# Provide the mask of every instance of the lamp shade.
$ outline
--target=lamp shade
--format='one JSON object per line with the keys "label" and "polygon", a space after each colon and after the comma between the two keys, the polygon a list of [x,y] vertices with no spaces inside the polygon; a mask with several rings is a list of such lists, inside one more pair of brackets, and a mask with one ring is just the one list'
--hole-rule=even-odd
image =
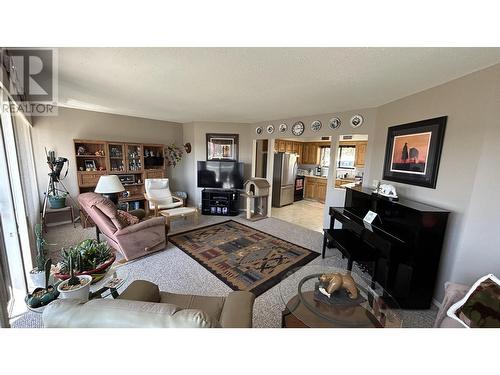
{"label": "lamp shade", "polygon": [[117,175],[105,175],[100,177],[95,190],[96,193],[106,194],[115,193],[121,192],[125,190],[122,184]]}

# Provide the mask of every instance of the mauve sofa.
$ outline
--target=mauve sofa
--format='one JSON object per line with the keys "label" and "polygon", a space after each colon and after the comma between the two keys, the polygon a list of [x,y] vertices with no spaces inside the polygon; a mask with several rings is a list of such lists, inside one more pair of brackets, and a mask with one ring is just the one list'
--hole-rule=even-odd
{"label": "mauve sofa", "polygon": [[111,247],[118,251],[128,260],[138,258],[156,251],[163,250],[166,246],[168,229],[165,217],[157,217],[145,220],[136,224],[126,225],[117,217],[117,208],[109,199],[105,198],[98,194],[91,192],[78,195],[78,201],[82,210],[84,210],[92,219]]}

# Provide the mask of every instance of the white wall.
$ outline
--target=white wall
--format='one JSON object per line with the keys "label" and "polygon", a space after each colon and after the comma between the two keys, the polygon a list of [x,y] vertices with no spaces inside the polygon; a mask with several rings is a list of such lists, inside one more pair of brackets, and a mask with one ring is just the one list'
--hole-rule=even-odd
{"label": "white wall", "polygon": [[[206,160],[206,133],[216,133],[239,134],[239,161],[244,163],[244,179],[251,177],[252,157],[252,138],[250,135],[251,128],[249,124],[239,123],[198,122],[189,123],[183,124],[183,136],[184,142],[190,142],[193,147],[193,152],[178,166],[182,168],[183,177],[185,181],[186,189],[189,195],[189,201],[191,205],[199,206],[201,202],[201,188],[197,188],[197,161],[202,161]],[[244,200],[240,199],[240,209],[244,208]]]}
{"label": "white wall", "polygon": [[[70,159],[70,170],[67,177],[63,182],[73,197],[78,196],[78,189],[73,139],[80,139],[167,144],[174,143],[178,145],[182,144],[182,124],[162,121],[81,110],[64,108],[58,108],[58,116],[37,117],[33,118],[32,138],[39,189],[42,198],[46,188],[48,176],[44,146],[49,150],[55,150],[57,156],[62,156]],[[177,168],[167,170],[167,174],[171,178],[173,190],[184,189],[183,180]]]}
{"label": "white wall", "polygon": [[371,139],[371,167],[365,169],[365,181],[382,178],[386,139],[388,127],[443,115],[448,117],[436,189],[427,188],[390,182],[397,187],[398,193],[402,196],[450,210],[452,212],[449,219],[435,294],[438,300],[442,299],[444,282],[450,280],[469,284],[481,275],[494,271],[500,273],[500,252],[497,245],[499,240],[498,229],[499,220],[494,218],[498,212],[498,187],[500,180],[498,176],[498,150],[500,146],[500,139],[498,135],[498,124],[500,100],[498,92],[498,85],[500,81],[500,65],[495,66],[379,107],[377,111],[377,123],[375,137]]}
{"label": "white wall", "polygon": [[[500,124],[500,64],[373,109],[363,109],[337,114],[343,121],[343,125],[334,132],[327,127],[328,121],[334,114],[309,116],[301,118],[281,119],[252,124],[253,138],[284,138],[283,134],[275,133],[269,136],[265,131],[266,124],[274,124],[276,128],[283,120],[289,127],[298,119],[306,123],[306,131],[302,137],[330,135],[334,146],[340,134],[368,134],[368,143],[364,179],[364,186],[371,186],[373,179],[382,180],[387,132],[387,127],[440,116],[448,116],[448,120],[436,189],[426,188],[386,181],[396,186],[399,194],[407,198],[437,206],[451,211],[440,266],[435,294],[436,299],[442,300],[444,283],[449,280],[469,284],[479,277],[489,272],[500,274],[499,224],[500,202],[499,194],[500,176]],[[328,206],[336,205],[343,200],[338,190],[332,187],[334,168],[330,168],[325,211],[325,225],[328,225]],[[366,121],[359,129],[351,130],[346,123],[353,113],[361,113]],[[308,124],[317,119],[323,122],[323,127],[319,134],[311,132]],[[264,127],[264,132],[260,137],[254,133],[257,126]]]}
{"label": "white wall", "polygon": [[[343,194],[346,193],[335,188],[335,182],[336,170],[334,160],[340,135],[360,134],[368,136],[368,146],[367,144],[365,171],[370,168],[372,147],[370,140],[374,136],[377,114],[377,110],[368,108],[351,111],[316,115],[266,121],[250,125],[250,136],[254,139],[269,139],[296,138],[298,140],[307,140],[307,138],[316,138],[324,136],[331,136],[331,144],[332,148],[331,157],[331,167],[328,174],[327,191],[324,214],[324,227],[329,226],[330,218],[328,212],[328,207],[336,205],[339,201],[343,201]],[[294,137],[291,131],[291,127],[296,121],[300,121],[304,122],[306,129],[301,137]],[[354,128],[349,125],[350,118],[356,114],[360,114],[364,120],[362,125],[358,128]],[[329,121],[333,117],[339,117],[343,124],[338,128],[334,130],[330,129],[328,125]],[[310,124],[316,120],[322,121],[322,127],[320,131],[314,133],[310,128]],[[272,174],[273,158],[269,156],[268,171],[268,180],[272,185]],[[286,133],[279,133],[277,129],[282,122],[287,124],[288,128]],[[268,134],[265,127],[269,124],[273,124],[276,130],[273,134]],[[256,134],[255,129],[259,126],[263,128],[263,132],[260,136]],[[270,150],[274,150],[273,142],[270,142]]]}

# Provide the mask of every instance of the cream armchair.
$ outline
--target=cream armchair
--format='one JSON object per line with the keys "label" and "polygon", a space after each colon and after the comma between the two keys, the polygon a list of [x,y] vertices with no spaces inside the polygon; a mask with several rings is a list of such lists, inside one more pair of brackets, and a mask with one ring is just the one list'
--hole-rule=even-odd
{"label": "cream armchair", "polygon": [[155,216],[159,216],[158,215],[159,210],[166,210],[178,207],[182,207],[184,203],[182,199],[172,195],[169,186],[169,178],[159,178],[157,179],[145,179],[145,198],[148,202],[147,207],[150,211],[154,209]]}

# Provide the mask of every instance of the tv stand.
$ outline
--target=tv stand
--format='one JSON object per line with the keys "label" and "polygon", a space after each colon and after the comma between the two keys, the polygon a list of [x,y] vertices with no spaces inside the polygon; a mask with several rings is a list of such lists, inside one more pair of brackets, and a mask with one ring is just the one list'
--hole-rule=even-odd
{"label": "tv stand", "polygon": [[235,216],[239,214],[239,191],[231,189],[202,189],[202,214],[205,215],[231,216]]}

